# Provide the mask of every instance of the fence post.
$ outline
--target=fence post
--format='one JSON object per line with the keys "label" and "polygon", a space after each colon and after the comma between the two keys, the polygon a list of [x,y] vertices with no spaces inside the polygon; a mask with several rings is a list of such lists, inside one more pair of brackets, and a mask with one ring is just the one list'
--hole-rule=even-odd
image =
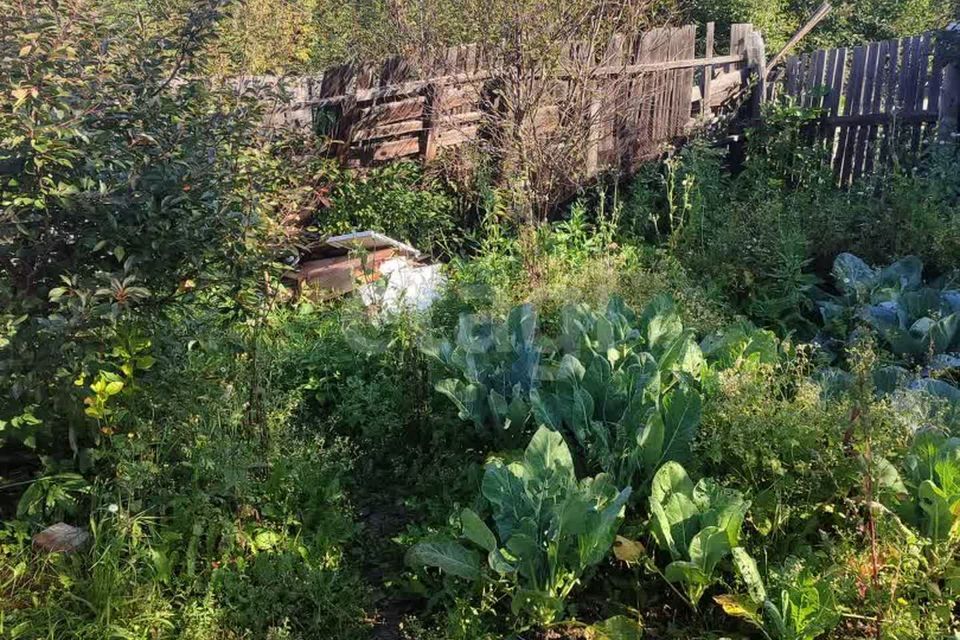
{"label": "fence post", "polygon": [[337,76],[334,80],[336,87],[333,92],[333,96],[339,93],[347,97],[341,102],[341,112],[335,128],[332,147],[337,158],[343,163],[348,156],[352,145],[354,124],[357,118],[356,84],[357,68],[352,65],[341,65],[336,72]]}
{"label": "fence post", "polygon": [[[948,142],[960,133],[960,78],[960,62],[956,61],[960,53],[960,21],[950,25],[941,38],[949,38],[946,44],[953,60],[944,67],[940,93],[939,106],[937,139],[941,142]],[[937,46],[943,48],[944,42],[940,41]]]}
{"label": "fence post", "polygon": [[749,117],[754,118],[759,118],[761,114],[761,108],[766,92],[766,67],[765,44],[759,31],[751,31],[747,36],[746,43],[747,67],[752,81],[756,81],[749,104]]}
{"label": "fence post", "polygon": [[591,101],[589,109],[589,123],[588,144],[586,156],[586,175],[593,176],[598,172],[599,158],[599,146],[602,135],[600,119],[601,105],[600,100],[595,97]]}
{"label": "fence post", "polygon": [[[713,65],[706,65],[702,71],[701,112],[701,116],[711,116],[711,88],[713,72]],[[705,56],[708,60],[714,56],[715,22],[707,22],[706,28],[705,51]]]}
{"label": "fence post", "polygon": [[436,157],[437,149],[437,143],[438,113],[441,107],[442,95],[442,87],[436,83],[432,83],[426,87],[423,111],[422,131],[420,138],[420,154],[423,162],[430,162]]}

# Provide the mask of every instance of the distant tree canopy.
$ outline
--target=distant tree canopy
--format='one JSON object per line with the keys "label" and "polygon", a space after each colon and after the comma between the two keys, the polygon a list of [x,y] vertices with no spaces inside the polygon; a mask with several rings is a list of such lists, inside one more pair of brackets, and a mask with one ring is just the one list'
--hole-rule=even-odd
{"label": "distant tree canopy", "polygon": [[[379,58],[409,50],[412,40],[453,45],[480,40],[490,36],[490,12],[478,11],[485,4],[470,0],[248,0],[233,5],[219,24],[219,38],[210,57],[214,73],[292,73],[314,71],[349,60]],[[878,40],[913,34],[942,26],[960,14],[960,4],[955,0],[835,0],[833,12],[800,45],[805,49]],[[649,5],[651,22],[696,23],[717,22],[718,34],[727,34],[727,25],[737,22],[752,22],[765,34],[768,51],[777,52],[814,11],[822,0],[661,0]],[[184,8],[185,0],[135,1],[101,0],[128,15],[139,10],[155,14]],[[597,0],[598,11],[617,2]]]}
{"label": "distant tree canopy", "polygon": [[[801,45],[802,49],[811,49],[874,41],[912,35],[928,30],[943,27],[960,12],[960,6],[953,0],[833,0],[833,10],[821,24],[805,38]],[[738,22],[751,22],[763,32],[768,52],[777,52],[814,12],[823,0],[690,0],[682,10],[687,19],[699,24],[712,20],[718,24],[718,34],[727,33],[726,25]]]}

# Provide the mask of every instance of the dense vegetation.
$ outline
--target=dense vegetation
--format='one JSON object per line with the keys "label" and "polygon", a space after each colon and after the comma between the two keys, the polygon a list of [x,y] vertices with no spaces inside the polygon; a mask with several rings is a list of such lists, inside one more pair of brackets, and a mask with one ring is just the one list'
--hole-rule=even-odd
{"label": "dense vegetation", "polygon": [[[535,0],[497,4],[468,0],[283,0],[246,0],[242,10],[231,11],[220,24],[221,44],[211,51],[214,69],[223,73],[297,73],[321,70],[334,64],[360,59],[378,59],[425,46],[453,45],[477,41],[495,30],[497,23],[525,13],[533,20],[548,22],[561,11],[557,3]],[[822,25],[801,43],[801,49],[840,46],[918,34],[929,29],[942,27],[956,15],[956,4],[951,0],[843,0],[832,2],[834,9]],[[716,22],[720,48],[732,22],[751,22],[764,33],[769,56],[778,51],[822,3],[818,0],[642,0],[648,24]],[[132,8],[164,16],[191,5],[183,0],[166,0],[158,3],[136,0],[119,4],[125,14]],[[590,6],[588,0],[579,0],[568,4]],[[631,2],[613,2],[611,6],[630,6]]]}
{"label": "dense vegetation", "polygon": [[[629,178],[585,188],[540,225],[513,216],[513,190],[478,172],[466,180],[455,163],[388,165],[359,174],[322,157],[322,143],[263,130],[260,101],[200,78],[223,69],[314,68],[353,52],[359,30],[404,3],[121,2],[0,0],[0,604],[0,638],[349,639],[639,638],[898,639],[958,637],[960,577],[960,157],[955,144],[935,146],[847,189],[838,189],[821,150],[807,145],[803,127],[818,114],[789,104],[770,106],[735,164],[711,141],[693,141]],[[332,234],[369,227],[413,243],[443,264],[448,282],[429,311],[373,315],[356,299],[293,294],[284,276],[305,245]],[[842,5],[821,38],[887,37],[939,21],[945,7],[926,2],[880,2],[863,14]],[[723,20],[770,18],[787,35],[811,4],[710,2],[683,9]],[[33,535],[59,521],[89,534],[78,551],[54,554],[34,547]],[[467,38],[454,4],[437,3],[437,23]]]}

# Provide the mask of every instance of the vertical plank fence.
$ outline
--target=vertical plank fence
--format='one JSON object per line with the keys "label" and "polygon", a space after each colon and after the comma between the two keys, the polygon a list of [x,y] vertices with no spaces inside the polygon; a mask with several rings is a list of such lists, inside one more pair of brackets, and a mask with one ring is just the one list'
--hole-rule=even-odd
{"label": "vertical plank fence", "polygon": [[[319,78],[286,78],[293,101],[272,113],[270,123],[322,131],[333,140],[333,152],[349,166],[368,166],[402,157],[431,161],[445,150],[483,139],[485,129],[498,126],[499,108],[492,96],[505,78],[476,45],[465,45],[448,50],[440,68],[430,72],[397,57],[378,65],[344,65],[326,70]],[[658,154],[663,144],[685,136],[697,118],[711,118],[745,89],[747,76],[756,69],[754,45],[763,42],[750,24],[732,25],[729,54],[717,55],[714,50],[714,25],[708,24],[705,57],[696,57],[697,27],[657,28],[631,38],[617,36],[611,39],[604,52],[585,51],[581,43],[568,44],[569,69],[589,68],[589,78],[578,77],[592,96],[586,108],[591,127],[585,141],[586,172],[590,175],[612,167],[628,167]],[[548,97],[531,118],[538,135],[548,136],[571,114],[562,112]],[[561,68],[556,73],[558,95],[575,80]]]}
{"label": "vertical plank fence", "polygon": [[956,114],[960,87],[954,80],[958,59],[957,32],[947,31],[925,33],[914,37],[815,51],[787,59],[783,90],[799,105],[819,109],[822,115],[815,129],[815,137],[826,149],[839,182],[847,185],[864,175],[887,166],[894,156],[915,155],[931,143],[949,139],[957,134]]}
{"label": "vertical plank fence", "polygon": [[[822,115],[811,131],[813,143],[824,147],[841,185],[887,167],[894,158],[914,157],[934,142],[956,141],[960,127],[960,24],[914,37],[819,50],[785,59],[784,74],[764,88],[765,51],[761,35],[749,24],[731,24],[728,54],[715,52],[715,26],[706,24],[703,58],[696,55],[697,27],[656,28],[632,38],[614,36],[601,54],[572,41],[567,47],[568,68],[598,63],[583,84],[591,96],[586,106],[590,127],[584,138],[584,161],[588,176],[609,168],[631,169],[642,160],[656,156],[664,144],[685,137],[697,122],[712,119],[733,103],[749,121],[758,118],[762,99],[790,95],[799,105],[819,110]],[[485,139],[492,128],[504,126],[504,106],[494,97],[505,79],[476,44],[448,49],[441,68],[432,73],[402,58],[393,58],[378,64],[345,65],[328,69],[320,76],[287,78],[257,77],[232,80],[240,86],[267,88],[278,97],[267,123],[321,133],[333,139],[332,150],[347,166],[363,167],[404,157],[429,162],[446,150]],[[538,134],[547,137],[569,117],[552,98],[570,89],[573,77],[558,70],[553,94],[549,92],[530,119]]]}

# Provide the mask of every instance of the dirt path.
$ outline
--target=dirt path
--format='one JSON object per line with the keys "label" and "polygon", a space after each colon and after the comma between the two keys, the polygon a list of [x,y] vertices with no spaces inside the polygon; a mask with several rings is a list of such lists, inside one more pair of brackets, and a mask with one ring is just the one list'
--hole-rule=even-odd
{"label": "dirt path", "polygon": [[404,617],[416,611],[418,604],[417,599],[398,594],[387,586],[388,582],[403,571],[403,549],[391,540],[407,526],[412,519],[406,508],[399,503],[371,503],[360,508],[359,517],[362,528],[360,535],[362,549],[366,550],[361,557],[363,579],[370,585],[374,610],[370,614],[374,623],[370,636],[371,640],[402,640],[401,625]]}

